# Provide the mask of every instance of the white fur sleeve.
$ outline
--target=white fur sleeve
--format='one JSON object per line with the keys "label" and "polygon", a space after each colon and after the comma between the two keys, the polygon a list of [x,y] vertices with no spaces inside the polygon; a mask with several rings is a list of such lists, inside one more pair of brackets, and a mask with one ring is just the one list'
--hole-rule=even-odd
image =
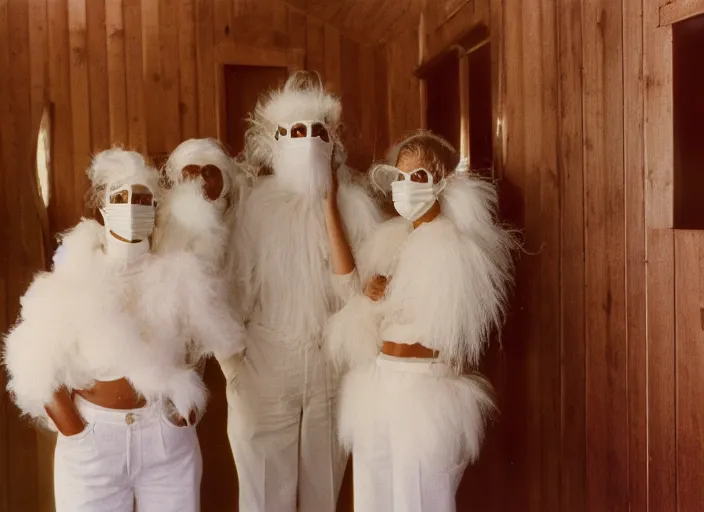
{"label": "white fur sleeve", "polygon": [[8,390],[23,413],[38,418],[45,417],[44,405],[52,401],[54,392],[64,383],[64,375],[68,362],[68,350],[72,342],[69,321],[62,306],[62,282],[56,275],[43,273],[37,277],[21,300],[21,318],[5,339],[4,354],[4,364],[9,375]]}
{"label": "white fur sleeve", "polygon": [[203,350],[203,355],[212,354],[219,360],[224,360],[244,350],[244,341],[245,329],[236,314],[236,310],[231,304],[227,280],[222,280],[210,272],[207,268],[194,258],[192,262],[191,270],[182,283],[186,319],[193,338]]}
{"label": "white fur sleeve", "polygon": [[331,317],[328,322],[326,332],[326,345],[329,357],[339,369],[344,369],[371,361],[375,358],[378,353],[381,341],[379,337],[379,324],[380,320],[375,302],[363,295],[359,294],[351,298],[342,309]]}

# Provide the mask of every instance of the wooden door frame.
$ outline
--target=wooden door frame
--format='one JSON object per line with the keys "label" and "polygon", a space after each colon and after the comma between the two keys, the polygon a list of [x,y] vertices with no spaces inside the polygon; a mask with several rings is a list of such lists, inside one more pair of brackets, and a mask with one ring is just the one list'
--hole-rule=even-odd
{"label": "wooden door frame", "polygon": [[226,103],[227,93],[225,81],[225,67],[235,65],[243,66],[276,67],[286,68],[291,73],[305,68],[305,59],[306,53],[304,49],[297,48],[285,49],[273,47],[265,47],[245,45],[238,43],[223,43],[215,48],[215,64],[214,69],[215,75],[217,110],[216,108],[217,122],[217,138],[222,141],[227,137],[227,116]]}

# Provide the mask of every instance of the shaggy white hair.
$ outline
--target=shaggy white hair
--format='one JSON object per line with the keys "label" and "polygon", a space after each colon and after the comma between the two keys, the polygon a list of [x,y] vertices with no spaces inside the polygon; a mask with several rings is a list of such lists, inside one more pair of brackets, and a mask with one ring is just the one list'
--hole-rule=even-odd
{"label": "shaggy white hair", "polygon": [[91,188],[88,194],[88,205],[92,207],[99,207],[104,206],[107,192],[119,186],[126,184],[142,184],[148,187],[156,200],[160,199],[161,189],[159,185],[159,176],[156,170],[147,164],[143,156],[136,152],[115,147],[101,152],[95,155],[90,166],[86,171],[91,182]]}
{"label": "shaggy white hair", "polygon": [[279,124],[288,124],[298,121],[320,121],[325,125],[336,148],[335,157],[338,164],[344,163],[346,156],[343,146],[338,136],[342,107],[339,99],[324,89],[320,76],[315,72],[302,71],[292,74],[280,89],[270,91],[259,100],[254,112],[249,119],[250,125],[245,136],[245,147],[241,156],[241,162],[252,176],[259,174],[262,168],[272,167],[276,141],[274,137]]}
{"label": "shaggy white hair", "polygon": [[9,374],[8,388],[19,408],[28,415],[40,418],[45,416],[44,406],[52,400],[54,392],[61,386],[71,389],[87,389],[102,375],[124,375],[149,402],[170,399],[180,414],[186,418],[191,410],[205,410],[206,390],[197,372],[185,362],[186,350],[194,339],[199,354],[213,354],[224,359],[243,349],[243,327],[226,306],[223,297],[227,291],[223,283],[208,272],[195,256],[182,252],[161,256],[147,254],[127,270],[103,251],[106,235],[102,226],[91,220],[84,220],[63,237],[62,256],[51,273],[41,272],[21,299],[21,318],[5,339],[4,362]]}
{"label": "shaggy white hair", "polygon": [[[245,176],[217,140],[209,139],[191,139],[183,142],[171,153],[165,165],[165,174],[172,187],[166,191],[158,209],[158,220],[154,236],[154,245],[157,252],[164,253],[176,250],[186,250],[192,252],[215,268],[220,270],[226,263],[226,252],[230,241],[231,231],[236,209],[246,191],[247,185]],[[214,165],[222,171],[224,184],[221,196],[214,202],[204,196],[202,178],[183,181],[182,169],[189,165]]]}
{"label": "shaggy white hair", "polygon": [[[232,249],[236,253],[238,284],[238,295],[242,300],[245,317],[277,331],[286,339],[321,342],[322,331],[329,315],[341,306],[342,300],[329,265],[329,243],[325,225],[324,204],[323,199],[313,199],[293,192],[278,182],[276,176],[260,177],[247,198],[235,226],[235,234]],[[365,238],[370,235],[382,218],[376,205],[360,186],[351,183],[349,177],[340,170],[338,202],[348,240],[354,252],[358,250]]]}

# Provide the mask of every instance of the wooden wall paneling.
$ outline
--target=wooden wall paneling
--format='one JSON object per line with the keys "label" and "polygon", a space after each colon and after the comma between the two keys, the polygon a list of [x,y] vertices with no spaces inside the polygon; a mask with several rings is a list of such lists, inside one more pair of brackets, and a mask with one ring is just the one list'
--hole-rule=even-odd
{"label": "wooden wall paneling", "polygon": [[290,48],[306,48],[307,36],[307,16],[300,11],[290,7],[287,9],[288,29]]}
{"label": "wooden wall paneling", "polygon": [[389,102],[388,79],[389,71],[387,61],[388,45],[374,46],[373,52],[375,71],[374,91],[375,97],[375,115],[373,119],[375,126],[375,136],[374,159],[379,160],[384,158],[387,150],[391,144],[389,133]]}
{"label": "wooden wall paneling", "polygon": [[[338,62],[337,70],[328,73],[328,85],[334,92],[340,96],[343,109],[342,114],[343,123],[342,128],[343,141],[348,153],[348,164],[356,170],[363,170],[365,166],[364,143],[361,122],[362,110],[372,105],[362,105],[361,76],[361,64],[359,44],[346,38],[337,38],[340,49],[337,57],[333,56],[330,60],[334,59]],[[335,75],[339,76],[340,83],[333,87],[330,77]],[[340,64],[341,60],[345,63],[344,78]],[[326,46],[326,64],[328,61],[327,55],[330,48]]]}
{"label": "wooden wall paneling", "polygon": [[229,40],[234,40],[233,31],[239,30],[239,26],[233,24],[233,9],[236,4],[241,3],[241,0],[213,0],[213,24],[213,41],[216,46]]}
{"label": "wooden wall paneling", "polygon": [[659,229],[647,231],[647,273],[648,389],[648,402],[649,474],[648,509],[654,511],[667,510],[677,510],[677,437],[675,401],[677,395],[675,333],[675,277],[674,231],[669,229]]}
{"label": "wooden wall paneling", "polygon": [[213,16],[212,3],[208,0],[196,0],[196,43],[198,90],[198,103],[199,137],[217,137],[216,100],[213,93],[216,87],[215,80],[215,65],[212,29],[213,25]]}
{"label": "wooden wall paneling", "polygon": [[586,511],[586,470],[585,333],[585,260],[584,232],[585,228],[582,105],[582,34],[581,1],[559,3],[559,87],[561,195],[561,315],[562,392],[561,421],[561,449],[562,465],[560,510],[579,512]]}
{"label": "wooden wall paneling", "polygon": [[160,99],[161,115],[159,119],[163,133],[164,141],[163,152],[171,152],[181,142],[180,117],[180,76],[179,72],[180,60],[171,56],[175,54],[178,55],[179,41],[179,17],[178,8],[174,8],[172,0],[159,0],[159,40],[161,72],[160,89]]}
{"label": "wooden wall paneling", "polygon": [[198,78],[197,74],[196,47],[195,0],[180,0],[178,7],[178,51],[180,67],[180,99],[179,106],[181,137],[185,140],[198,137]]}
{"label": "wooden wall paneling", "polygon": [[468,2],[446,21],[434,28],[429,21],[427,27],[429,31],[427,38],[427,49],[426,56],[428,60],[432,60],[452,46],[473,29],[479,26],[489,27],[491,23],[490,18],[490,0],[473,0]]}
{"label": "wooden wall paneling", "polygon": [[[502,412],[501,422],[503,438],[504,480],[513,492],[501,494],[491,506],[494,511],[513,510],[539,510],[539,504],[530,496],[528,479],[524,477],[532,472],[539,473],[539,469],[528,464],[539,462],[537,453],[536,414],[530,410],[539,408],[531,405],[531,396],[537,396],[537,390],[529,389],[529,366],[534,365],[535,356],[525,335],[528,328],[528,313],[525,309],[530,300],[527,296],[530,276],[534,275],[531,256],[524,256],[517,259],[515,294],[510,306],[510,314],[502,335],[502,347],[505,354],[505,382],[496,383],[497,388],[505,390],[504,394],[499,396],[499,406]],[[503,37],[504,80],[506,89],[503,124],[507,139],[505,161],[500,185],[502,218],[516,228],[524,231],[522,236],[525,247],[534,253],[540,245],[531,231],[527,231],[525,188],[527,179],[525,165],[525,135],[522,123],[525,117],[523,66],[523,17],[521,5],[517,2],[503,3]]]}
{"label": "wooden wall paneling", "polygon": [[90,90],[89,85],[87,35],[86,0],[70,0],[68,4],[68,14],[70,57],[71,103],[71,110],[73,130],[73,146],[75,190],[74,195],[74,211],[76,220],[82,215],[84,208],[83,198],[89,186],[89,181],[85,171],[89,166],[92,152],[91,147]]}
{"label": "wooden wall paneling", "polygon": [[109,132],[110,145],[127,145],[129,140],[128,133],[128,107],[127,103],[125,29],[123,14],[123,0],[105,0],[105,20],[107,63],[107,81]]}
{"label": "wooden wall paneling", "polygon": [[493,167],[492,171],[495,178],[502,176],[505,162],[505,152],[506,148],[505,139],[505,131],[503,126],[505,98],[505,84],[504,80],[505,66],[503,38],[504,34],[503,8],[500,0],[490,0],[490,29],[492,88],[492,113],[494,125],[494,137],[493,146],[494,150]]}
{"label": "wooden wall paneling", "polygon": [[[5,393],[0,393],[0,455],[0,490],[0,510],[9,511],[11,491],[9,477],[10,472],[9,445],[9,439],[10,423],[13,416],[9,396]],[[8,0],[0,0],[0,91],[10,91],[10,60]],[[10,116],[10,99],[8,93],[2,93],[0,97],[0,166],[4,169],[12,169],[11,160],[12,146]],[[11,300],[9,287],[10,273],[9,251],[2,250],[0,254],[0,328],[4,333],[10,326],[12,321],[8,314],[9,304]],[[9,178],[9,172],[1,172],[0,177],[0,216],[4,219],[11,219],[10,212],[7,202]],[[0,234],[3,240],[8,240],[11,233],[9,223],[4,222],[0,224]],[[0,372],[0,384],[5,390],[6,382],[5,372]]]}
{"label": "wooden wall paneling", "polygon": [[160,33],[163,29],[160,17],[162,14],[160,1],[141,1],[141,15],[143,66],[143,76],[145,100],[147,151],[150,156],[167,152],[164,129],[162,122],[166,114],[167,107],[164,92],[162,66],[162,47],[160,43]]}
{"label": "wooden wall paneling", "polygon": [[88,104],[90,115],[91,147],[92,152],[96,153],[111,147],[109,111],[109,89],[106,23],[106,1],[87,1],[86,6],[87,55],[89,86],[90,94]]}
{"label": "wooden wall paneling", "polygon": [[[541,409],[542,459],[541,499],[543,510],[559,510],[560,489],[553,483],[560,480],[561,468],[559,436],[560,432],[561,379],[560,326],[560,276],[554,270],[560,266],[560,196],[558,162],[558,89],[557,4],[551,0],[540,0],[534,9],[541,14],[535,21],[539,35],[541,59],[539,111],[535,112],[536,118],[540,120],[540,137],[542,142],[537,162],[540,173],[540,186],[538,194],[540,207],[540,229],[542,233],[542,246],[539,271],[542,277],[539,281],[538,294],[541,327],[535,331],[536,340],[540,341],[542,411]],[[486,19],[488,9],[487,2],[478,2],[477,11],[481,13],[482,19]]]}
{"label": "wooden wall paneling", "polygon": [[623,78],[622,15],[620,2],[603,0],[586,3],[583,8],[584,113],[586,212],[585,230],[586,246],[586,307],[585,320],[587,331],[587,509],[592,510],[622,510],[628,508],[628,365],[625,317],[626,313],[624,264],[625,258],[623,131]]}
{"label": "wooden wall paneling", "polygon": [[[7,191],[4,197],[10,216],[4,220],[10,225],[9,238],[12,242],[4,247],[9,256],[6,262],[8,302],[6,306],[7,320],[15,322],[19,312],[18,298],[23,294],[32,275],[38,268],[41,251],[41,229],[30,188],[32,184],[31,157],[32,152],[30,48],[30,15],[28,2],[10,1],[7,5],[7,17],[10,79],[9,89],[2,94],[9,94],[9,118],[3,119],[10,142],[10,165],[4,168],[2,173],[5,177],[3,184]],[[10,510],[34,510],[38,503],[37,473],[38,469],[36,434],[27,421],[17,420],[17,409],[9,402],[7,411],[15,418],[7,424],[8,447],[3,456],[8,458],[10,466],[7,475]]]}
{"label": "wooden wall paneling", "polygon": [[31,86],[31,111],[30,126],[38,126],[43,112],[44,106],[48,98],[48,48],[47,5],[45,0],[29,2],[29,42]]}
{"label": "wooden wall paneling", "polygon": [[659,9],[659,25],[664,26],[669,25],[699,15],[704,14],[704,0],[665,0]]}
{"label": "wooden wall paneling", "polygon": [[325,28],[323,24],[312,18],[308,17],[306,25],[306,69],[319,72],[325,80]]}
{"label": "wooden wall paneling", "polygon": [[675,373],[674,260],[673,220],[673,150],[672,49],[672,33],[670,27],[659,27],[659,10],[666,0],[645,0],[643,4],[643,32],[645,101],[644,105],[645,203],[647,279],[648,391],[649,491],[649,510],[677,510],[677,445],[674,397],[676,393]]}
{"label": "wooden wall paneling", "polygon": [[126,81],[129,149],[146,154],[148,149],[147,133],[145,84],[143,54],[142,19],[141,0],[123,0],[124,27],[125,31]]}
{"label": "wooden wall paneling", "polygon": [[54,130],[52,144],[52,171],[53,175],[51,193],[52,199],[49,206],[50,223],[55,232],[60,232],[75,224],[77,207],[75,196],[76,181],[74,165],[72,112],[71,107],[71,90],[68,15],[68,4],[66,0],[48,1],[49,37],[49,61],[50,99],[54,106]]}
{"label": "wooden wall paneling", "polygon": [[675,251],[675,300],[676,322],[676,404],[677,468],[677,511],[701,510],[704,506],[704,488],[701,484],[701,476],[704,472],[704,446],[702,442],[702,425],[704,425],[704,408],[702,408],[702,391],[704,387],[704,360],[703,356],[704,337],[704,234],[700,231],[674,231]]}
{"label": "wooden wall paneling", "polygon": [[[375,83],[380,79],[376,76],[375,55],[374,57],[375,48],[367,45],[359,45],[359,66],[360,94],[359,103],[354,107],[360,111],[360,127],[362,142],[362,146],[360,150],[360,157],[364,164],[359,170],[364,172],[376,157],[375,151],[379,128],[375,123],[375,115],[379,110],[376,101],[376,94]],[[343,68],[343,86],[347,79],[347,70]]]}
{"label": "wooden wall paneling", "polygon": [[417,48],[418,35],[417,28],[403,33],[399,38],[387,44],[387,59],[390,64],[388,76],[389,106],[389,133],[392,144],[407,132],[420,127],[419,88],[419,80],[412,74],[418,64],[417,59],[417,52],[408,50]]}
{"label": "wooden wall paneling", "polygon": [[[342,94],[342,64],[343,60],[341,38],[339,31],[327,25],[324,28],[324,74],[326,86],[329,90],[338,96]],[[350,65],[345,61],[345,66]]]}
{"label": "wooden wall paneling", "polygon": [[279,0],[235,0],[232,23],[235,28],[232,32],[232,37],[237,41],[256,46],[271,46],[283,48],[288,46],[288,31],[287,8],[285,3]]}
{"label": "wooden wall paneling", "polygon": [[626,256],[626,302],[628,367],[628,445],[629,505],[631,510],[647,510],[648,481],[647,390],[647,353],[645,239],[645,178],[643,121],[644,117],[643,48],[643,2],[639,0],[623,0],[623,26],[622,30],[623,48],[624,153]]}
{"label": "wooden wall paneling", "polygon": [[673,227],[673,164],[674,144],[673,139],[672,62],[672,27],[658,27],[659,19],[659,5],[664,5],[667,0],[645,0],[643,4],[644,44],[645,103],[646,157],[646,190],[647,198],[646,223],[649,228],[656,229]]}

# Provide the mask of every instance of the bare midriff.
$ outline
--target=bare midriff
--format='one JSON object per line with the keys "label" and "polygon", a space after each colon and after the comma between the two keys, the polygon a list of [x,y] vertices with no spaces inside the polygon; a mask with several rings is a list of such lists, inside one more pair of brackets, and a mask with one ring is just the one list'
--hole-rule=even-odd
{"label": "bare midriff", "polygon": [[407,344],[384,341],[380,352],[386,355],[403,358],[410,358],[433,359],[438,357],[438,351],[427,348],[419,343]]}
{"label": "bare midriff", "polygon": [[136,392],[126,378],[121,378],[113,381],[96,381],[94,385],[89,389],[74,390],[74,394],[83,398],[92,404],[109,409],[122,410],[138,409],[146,406],[146,400]]}

